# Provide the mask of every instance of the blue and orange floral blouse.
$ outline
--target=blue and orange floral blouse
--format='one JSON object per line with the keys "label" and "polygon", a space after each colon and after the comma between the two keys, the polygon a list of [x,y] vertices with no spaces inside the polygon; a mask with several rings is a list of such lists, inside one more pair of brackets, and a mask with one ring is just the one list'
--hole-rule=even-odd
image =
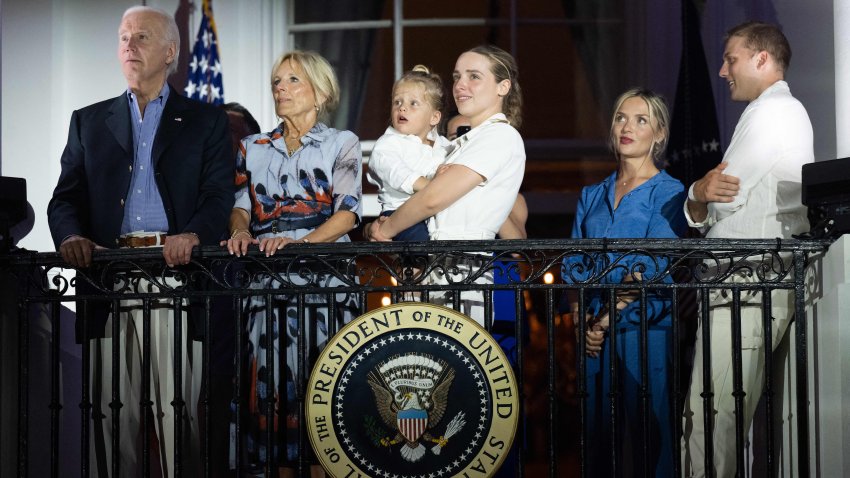
{"label": "blue and orange floral blouse", "polygon": [[236,174],[237,189],[234,207],[244,209],[251,214],[250,227],[256,238],[273,235],[299,238],[319,226],[333,214],[339,211],[352,211],[360,222],[362,207],[362,157],[359,139],[352,132],[333,129],[318,122],[302,139],[302,146],[290,155],[285,144],[282,123],[271,132],[248,136],[241,141],[237,157]]}

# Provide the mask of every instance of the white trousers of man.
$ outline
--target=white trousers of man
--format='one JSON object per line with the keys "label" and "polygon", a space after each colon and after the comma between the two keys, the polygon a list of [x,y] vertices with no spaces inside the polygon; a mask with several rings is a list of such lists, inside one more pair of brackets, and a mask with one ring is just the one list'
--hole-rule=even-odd
{"label": "white trousers of man", "polygon": [[[92,397],[95,407],[93,414],[94,426],[91,435],[90,469],[96,471],[93,476],[107,477],[112,475],[112,435],[113,419],[111,406],[114,377],[118,382],[121,406],[118,419],[120,432],[120,477],[142,476],[143,464],[142,446],[143,431],[141,425],[142,408],[140,404],[143,399],[141,388],[144,372],[142,368],[143,346],[143,312],[141,300],[121,300],[119,314],[119,368],[113,376],[112,350],[116,340],[112,335],[112,316],[107,320],[104,338],[92,340]],[[188,323],[184,307],[180,318],[182,330],[180,359],[181,383],[175,384],[175,338],[176,328],[173,305],[169,299],[151,300],[150,323],[150,373],[149,384],[153,423],[159,449],[151,449],[151,476],[175,477],[175,409],[172,405],[178,387],[185,402],[182,420],[182,448],[183,476],[197,476],[201,473],[198,411],[202,374],[202,343],[188,339]],[[143,279],[137,290],[155,292],[158,288]],[[177,281],[168,281],[170,286],[178,285]]]}
{"label": "white trousers of man", "polygon": [[[685,477],[706,477],[705,460],[705,439],[712,439],[713,445],[715,477],[735,477],[737,440],[735,430],[736,422],[734,388],[734,379],[732,337],[732,292],[728,290],[714,290],[710,291],[709,310],[711,367],[713,435],[708,437],[704,424],[703,389],[703,349],[702,330],[705,325],[700,314],[700,323],[696,333],[695,353],[691,383],[684,405],[683,440],[684,467]],[[746,394],[743,401],[744,437],[748,435],[755,411],[763,391],[765,367],[764,346],[765,345],[761,294],[741,289],[742,380],[743,390]],[[771,291],[771,335],[770,345],[774,351],[785,334],[793,312],[793,292],[786,290]],[[784,367],[783,358],[787,359],[787,353],[773,356],[771,373]],[[780,385],[774,388],[775,407],[782,409]],[[776,433],[781,433],[781,426],[776,426]],[[735,282],[749,282],[749,280],[735,280]]]}

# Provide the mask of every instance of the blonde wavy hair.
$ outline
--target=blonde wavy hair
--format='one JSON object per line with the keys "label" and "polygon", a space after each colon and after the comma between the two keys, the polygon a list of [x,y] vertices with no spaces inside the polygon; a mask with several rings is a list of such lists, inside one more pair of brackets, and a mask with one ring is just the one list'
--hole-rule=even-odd
{"label": "blonde wavy hair", "polygon": [[316,52],[310,51],[293,50],[280,56],[273,65],[270,77],[272,88],[277,71],[284,62],[289,61],[297,63],[303,70],[316,95],[318,114],[322,117],[335,110],[339,103],[340,99],[339,84],[333,68],[327,60]]}

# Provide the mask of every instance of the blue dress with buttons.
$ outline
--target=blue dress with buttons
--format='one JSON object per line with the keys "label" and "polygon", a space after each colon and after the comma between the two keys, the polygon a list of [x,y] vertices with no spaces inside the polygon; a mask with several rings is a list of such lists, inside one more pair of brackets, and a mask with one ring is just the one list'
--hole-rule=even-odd
{"label": "blue dress with buttons", "polygon": [[[634,463],[621,463],[623,469],[640,470],[643,459],[650,460],[649,469],[655,469],[653,476],[672,476],[674,427],[671,420],[673,411],[668,385],[671,359],[676,347],[672,342],[670,307],[671,300],[668,294],[647,291],[646,318],[648,324],[647,349],[648,391],[650,395],[650,439],[647,456],[642,453],[641,413],[640,326],[640,301],[632,302],[616,315],[616,325],[608,331],[616,329],[617,401],[617,431],[619,445],[632,448],[632,452],[624,454],[618,449],[618,456],[631,456]],[[687,226],[683,211],[686,192],[681,182],[662,171],[623,196],[615,209],[616,172],[600,183],[583,188],[572,231],[572,238],[679,238],[685,234]],[[587,449],[588,468],[591,476],[610,473],[611,424],[610,337],[606,337],[598,358],[587,357],[587,424],[590,434]],[[604,283],[621,283],[635,271],[639,271],[644,280],[651,280],[664,272],[668,263],[665,258],[651,259],[644,255],[625,255],[609,253],[599,253],[584,256],[574,255],[564,260],[562,275],[566,283],[581,282],[599,274],[616,260],[616,266],[600,280]],[[607,290],[588,290],[585,297],[586,312],[595,316],[607,303]],[[672,277],[664,275],[663,282],[672,282]]]}

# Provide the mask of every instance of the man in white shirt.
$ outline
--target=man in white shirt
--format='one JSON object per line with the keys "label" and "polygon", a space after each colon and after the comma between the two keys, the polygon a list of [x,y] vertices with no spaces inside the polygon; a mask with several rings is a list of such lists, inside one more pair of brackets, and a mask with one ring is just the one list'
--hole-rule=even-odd
{"label": "man in white shirt", "polygon": [[[802,164],[814,161],[812,127],[805,109],[791,94],[784,77],[791,55],[790,46],[779,28],[771,24],[747,22],[728,31],[720,76],[727,80],[732,100],[749,102],[740,118],[722,163],[690,187],[685,213],[690,225],[701,230],[710,238],[784,238],[808,230],[805,210],[800,200]],[[713,442],[715,477],[734,476],[736,468],[736,449],[744,444],[736,442],[731,332],[731,291],[711,290],[709,306],[711,365],[713,435],[709,436],[704,428],[702,322],[697,332],[696,350],[691,386],[685,403],[683,449],[687,476],[705,477],[706,440]],[[741,290],[742,351],[744,435],[748,433],[763,388],[764,372],[764,345],[761,294]],[[772,336],[769,343],[775,349],[785,333],[793,312],[793,297],[790,291],[774,291],[771,295]],[[739,274],[728,280],[736,282],[759,280]]]}

